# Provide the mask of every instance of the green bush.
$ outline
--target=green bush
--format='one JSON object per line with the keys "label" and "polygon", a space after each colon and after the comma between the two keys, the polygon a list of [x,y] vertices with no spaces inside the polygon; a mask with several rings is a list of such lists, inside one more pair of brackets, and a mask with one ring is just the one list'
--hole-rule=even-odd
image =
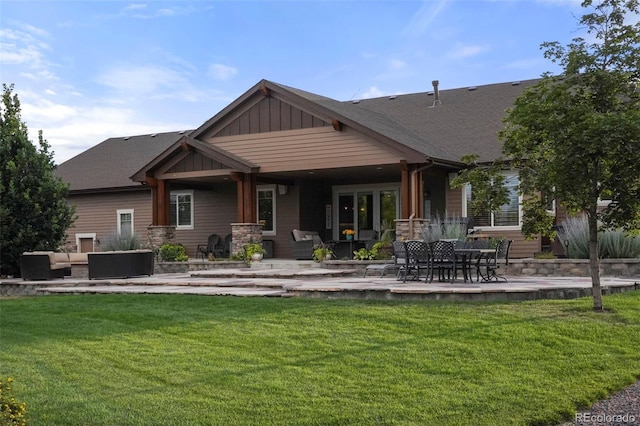
{"label": "green bush", "polygon": [[[598,232],[598,253],[600,258],[635,258],[640,257],[640,237],[636,235],[631,235],[621,230],[606,230]],[[568,242],[567,251],[567,257],[577,259],[589,259],[589,239],[588,224],[585,216],[567,218],[561,225],[558,235],[565,246]]]}
{"label": "green bush", "polygon": [[17,401],[13,395],[11,385],[14,380],[10,377],[5,380],[0,378],[0,426],[11,426],[18,425],[23,426],[27,424],[25,416],[26,414],[26,403]]}
{"label": "green bush", "polygon": [[122,233],[124,234],[112,234],[104,238],[101,244],[102,251],[112,251],[133,250],[140,249],[142,245],[139,237],[135,234]]}
{"label": "green bush", "polygon": [[184,247],[180,244],[164,244],[160,250],[160,258],[164,261],[170,262],[177,261],[186,261],[189,259],[187,255]]}

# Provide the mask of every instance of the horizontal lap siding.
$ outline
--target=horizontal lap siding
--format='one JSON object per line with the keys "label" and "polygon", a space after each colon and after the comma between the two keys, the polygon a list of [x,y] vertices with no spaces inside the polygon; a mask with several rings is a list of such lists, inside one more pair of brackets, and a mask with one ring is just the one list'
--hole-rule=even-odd
{"label": "horizontal lap siding", "polygon": [[347,130],[339,133],[331,128],[325,127],[310,129],[216,138],[208,141],[233,154],[248,160],[260,166],[260,172],[265,173],[269,172],[361,166],[375,164],[391,164],[399,162],[399,158],[384,150],[355,132]]}
{"label": "horizontal lap siding", "polygon": [[147,226],[151,223],[151,190],[128,192],[112,194],[71,195],[68,200],[69,204],[74,205],[76,210],[77,219],[68,231],[69,242],[75,245],[77,233],[95,233],[97,238],[101,241],[107,237],[117,234],[117,210],[134,209],[134,232],[142,238],[146,239]]}
{"label": "horizontal lap siding", "polygon": [[[489,235],[495,238],[504,238],[514,240],[510,249],[510,257],[515,258],[524,258],[531,257],[536,253],[540,252],[541,248],[541,242],[539,238],[532,240],[525,240],[520,230],[493,230],[489,228],[481,228],[480,233]],[[446,195],[447,216],[462,215],[462,188],[454,189],[448,188]]]}
{"label": "horizontal lap siding", "polygon": [[230,224],[237,221],[237,205],[236,186],[231,184],[226,186],[220,186],[211,191],[203,190],[194,190],[194,229],[190,230],[176,230],[175,235],[175,242],[183,245],[187,251],[187,255],[191,258],[195,258],[197,254],[197,245],[206,244],[209,235],[215,233],[222,239],[231,232],[231,226]]}

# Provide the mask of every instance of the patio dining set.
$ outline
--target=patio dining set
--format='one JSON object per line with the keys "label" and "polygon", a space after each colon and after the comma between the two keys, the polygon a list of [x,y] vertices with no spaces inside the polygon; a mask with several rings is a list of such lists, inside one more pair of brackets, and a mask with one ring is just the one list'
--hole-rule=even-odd
{"label": "patio dining set", "polygon": [[424,278],[426,282],[432,282],[435,276],[440,281],[449,281],[453,282],[461,276],[464,282],[473,282],[474,274],[477,282],[486,282],[502,280],[508,280],[497,272],[503,262],[507,265],[511,240],[502,239],[498,241],[493,247],[489,247],[489,242],[479,240],[467,241],[441,240],[428,243],[422,240],[394,241],[394,266],[398,271],[397,277],[405,283],[407,279],[418,280]]}

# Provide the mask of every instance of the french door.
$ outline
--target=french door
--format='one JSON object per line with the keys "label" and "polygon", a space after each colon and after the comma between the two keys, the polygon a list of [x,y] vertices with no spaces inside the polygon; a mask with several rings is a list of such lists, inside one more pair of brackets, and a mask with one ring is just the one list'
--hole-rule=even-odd
{"label": "french door", "polygon": [[343,240],[347,238],[342,232],[346,229],[351,229],[355,231],[355,239],[359,239],[375,230],[379,238],[386,229],[395,229],[395,221],[399,216],[400,209],[399,200],[399,187],[392,185],[375,186],[364,185],[362,186],[334,186],[333,191],[333,213],[334,219],[333,238],[337,240]]}

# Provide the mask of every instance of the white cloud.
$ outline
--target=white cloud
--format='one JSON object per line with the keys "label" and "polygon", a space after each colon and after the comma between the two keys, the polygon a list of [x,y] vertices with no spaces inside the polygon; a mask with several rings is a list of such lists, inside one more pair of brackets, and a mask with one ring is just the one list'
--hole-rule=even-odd
{"label": "white cloud", "polygon": [[385,96],[385,93],[382,91],[376,86],[372,86],[361,96],[364,98],[373,98]]}
{"label": "white cloud", "polygon": [[179,99],[191,102],[202,99],[204,95],[190,83],[190,72],[159,65],[151,66],[134,66],[123,65],[113,67],[97,77],[97,82],[117,92],[117,102],[123,103],[130,99],[134,99],[144,97],[155,100],[162,99]]}
{"label": "white cloud", "polygon": [[418,12],[414,14],[410,22],[404,30],[404,33],[410,36],[418,36],[425,32],[442,11],[446,5],[450,0],[438,0],[436,1],[424,1]]}
{"label": "white cloud", "polygon": [[470,57],[476,56],[481,53],[486,52],[490,50],[490,46],[486,45],[462,45],[458,44],[451,52],[449,52],[447,56],[454,59],[462,59]]}
{"label": "white cloud", "polygon": [[396,70],[401,70],[406,68],[407,67],[407,63],[401,60],[396,59],[392,59],[389,64],[391,69]]}
{"label": "white cloud", "polygon": [[238,70],[234,67],[221,64],[211,64],[209,67],[208,74],[216,80],[220,80],[224,81],[228,80],[238,74]]}

